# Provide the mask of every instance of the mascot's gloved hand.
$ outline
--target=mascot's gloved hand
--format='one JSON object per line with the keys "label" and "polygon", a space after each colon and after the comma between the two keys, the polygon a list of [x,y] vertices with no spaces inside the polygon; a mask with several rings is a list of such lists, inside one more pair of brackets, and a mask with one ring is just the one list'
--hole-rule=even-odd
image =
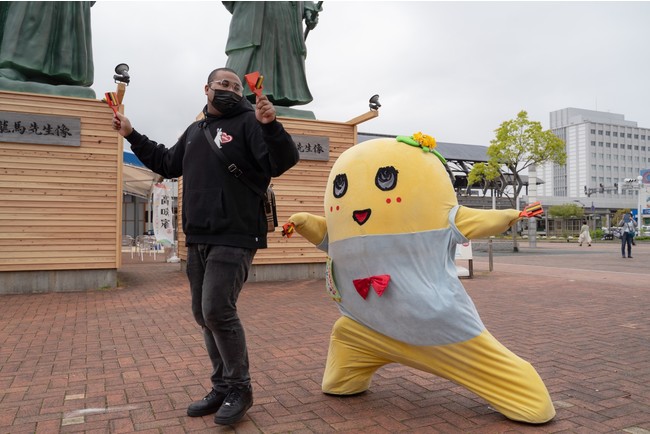
{"label": "mascot's gloved hand", "polygon": [[288,222],[283,225],[282,235],[290,238],[293,234],[294,230],[314,245],[319,245],[324,239],[327,232],[327,225],[324,217],[317,216],[309,213],[302,212],[294,214],[289,218]]}
{"label": "mascot's gloved hand", "polygon": [[295,231],[295,227],[294,223],[288,222],[282,225],[282,236],[284,237],[291,238],[293,234]]}
{"label": "mascot's gloved hand", "polygon": [[287,223],[282,226],[282,235],[290,238],[293,234],[295,230],[296,226],[303,227],[309,218],[309,213],[297,213],[290,216],[290,217]]}
{"label": "mascot's gloved hand", "polygon": [[524,209],[520,214],[520,217],[527,218],[529,218],[537,216],[543,214],[543,209],[541,204],[542,203],[538,201],[527,205]]}

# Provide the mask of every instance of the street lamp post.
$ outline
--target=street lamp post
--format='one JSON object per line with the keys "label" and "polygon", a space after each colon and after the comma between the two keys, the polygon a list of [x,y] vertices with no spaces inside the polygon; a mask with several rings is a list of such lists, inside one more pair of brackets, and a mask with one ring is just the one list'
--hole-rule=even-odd
{"label": "street lamp post", "polygon": [[[528,190],[528,204],[532,203],[536,201],[537,192],[536,165],[532,163],[529,167]],[[537,227],[536,217],[529,217],[528,222],[529,247],[537,247],[536,239]]]}
{"label": "street lamp post", "polygon": [[642,235],[643,230],[642,227],[642,211],[641,204],[642,188],[645,192],[643,181],[643,176],[640,175],[635,178],[626,178],[622,181],[626,184],[630,186],[627,188],[632,188],[637,190],[637,226],[639,231],[639,235]]}
{"label": "street lamp post", "polygon": [[642,216],[641,211],[642,213],[641,204],[641,196],[642,196],[641,192],[643,185],[643,177],[639,175],[637,178],[638,185],[637,194],[638,203],[637,204],[637,224],[639,232],[639,235],[642,236],[643,235],[642,222]]}

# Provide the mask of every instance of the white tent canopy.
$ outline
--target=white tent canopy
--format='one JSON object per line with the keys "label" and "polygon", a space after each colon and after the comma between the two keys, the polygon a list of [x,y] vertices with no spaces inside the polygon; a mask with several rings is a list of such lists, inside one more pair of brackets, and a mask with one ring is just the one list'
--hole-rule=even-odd
{"label": "white tent canopy", "polygon": [[154,184],[162,179],[162,177],[148,169],[131,153],[124,152],[124,157],[123,172],[122,176],[123,180],[123,190],[124,194],[128,194],[146,199],[149,199]]}

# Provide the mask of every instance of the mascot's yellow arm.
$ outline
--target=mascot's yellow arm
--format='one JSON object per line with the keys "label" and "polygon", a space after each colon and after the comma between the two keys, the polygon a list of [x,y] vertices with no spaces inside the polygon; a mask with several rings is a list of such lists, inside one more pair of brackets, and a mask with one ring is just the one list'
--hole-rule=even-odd
{"label": "mascot's yellow arm", "polygon": [[313,244],[317,246],[323,241],[327,233],[327,229],[326,218],[303,212],[294,214],[289,218],[289,222],[294,224],[296,232],[297,232]]}
{"label": "mascot's yellow arm", "polygon": [[[521,218],[519,216],[519,211],[513,209],[503,210],[490,210],[476,209],[460,206],[456,216],[456,225],[463,235],[469,239],[472,239],[501,234]],[[318,246],[324,239],[327,233],[327,225],[324,217],[302,212],[294,214],[289,218],[289,222],[293,223],[297,232],[311,243]]]}
{"label": "mascot's yellow arm", "polygon": [[456,216],[455,223],[462,234],[468,239],[472,239],[501,234],[521,218],[519,216],[519,211],[513,209],[501,210],[490,210],[476,209],[460,206]]}

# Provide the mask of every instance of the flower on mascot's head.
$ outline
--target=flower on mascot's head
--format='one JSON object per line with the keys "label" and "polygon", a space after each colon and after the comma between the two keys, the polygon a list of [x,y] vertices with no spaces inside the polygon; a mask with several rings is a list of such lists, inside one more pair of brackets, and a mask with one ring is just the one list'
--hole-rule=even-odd
{"label": "flower on mascot's head", "polygon": [[411,137],[403,136],[397,136],[396,139],[399,142],[405,143],[409,145],[419,147],[425,152],[433,153],[445,166],[447,163],[446,159],[437,151],[434,149],[437,145],[435,138],[431,136],[424,134],[421,132],[415,132]]}
{"label": "flower on mascot's head", "polygon": [[437,146],[436,140],[432,137],[421,132],[417,132],[411,136],[419,145],[426,152],[433,149]]}

